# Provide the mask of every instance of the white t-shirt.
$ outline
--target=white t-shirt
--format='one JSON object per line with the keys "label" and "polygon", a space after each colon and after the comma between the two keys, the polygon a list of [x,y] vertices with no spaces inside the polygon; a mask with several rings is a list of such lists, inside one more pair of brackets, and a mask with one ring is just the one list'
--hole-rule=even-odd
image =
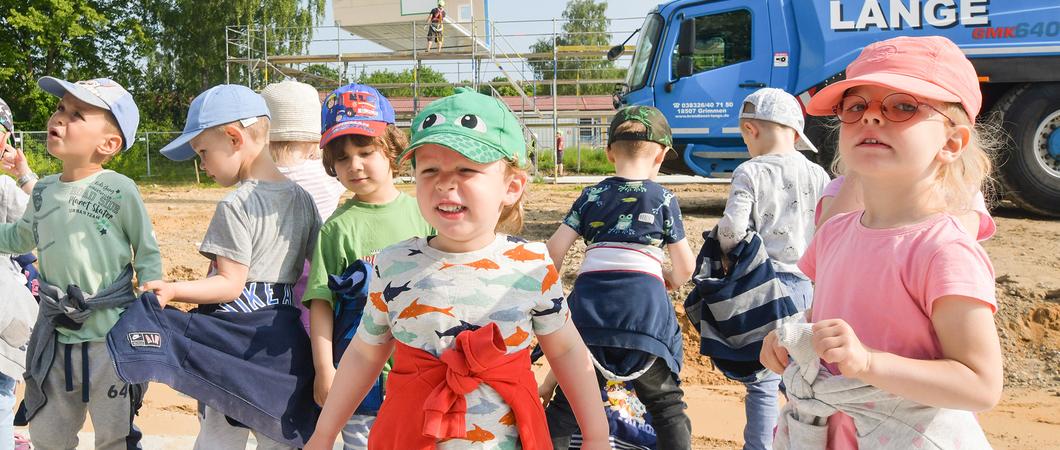
{"label": "white t-shirt", "polygon": [[718,237],[723,251],[729,251],[744,238],[749,228],[754,230],[761,236],[768,256],[773,260],[775,271],[804,276],[796,264],[813,238],[815,229],[814,219],[817,200],[830,180],[823,168],[805,158],[800,152],[779,153],[759,156],[740,164],[733,173],[731,189],[722,219],[718,222]]}
{"label": "white t-shirt", "polygon": [[297,184],[310,194],[316,204],[317,209],[323,221],[331,216],[337,207],[341,196],[345,191],[344,186],[334,177],[329,176],[326,172],[321,159],[307,159],[298,165],[286,167],[278,166],[279,171],[289,179]]}

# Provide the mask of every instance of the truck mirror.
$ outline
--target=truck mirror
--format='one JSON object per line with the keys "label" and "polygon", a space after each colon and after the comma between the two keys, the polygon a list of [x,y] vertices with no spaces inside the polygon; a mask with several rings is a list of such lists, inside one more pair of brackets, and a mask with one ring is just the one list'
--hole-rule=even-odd
{"label": "truck mirror", "polygon": [[687,19],[682,21],[678,39],[678,56],[683,57],[687,56],[690,57],[694,54],[695,38],[695,23],[694,19]]}
{"label": "truck mirror", "polygon": [[617,45],[612,47],[611,47],[607,53],[607,61],[614,61],[624,53],[625,47],[624,45]]}
{"label": "truck mirror", "polygon": [[677,74],[678,78],[681,78],[691,76],[694,72],[694,67],[693,58],[690,56],[680,56],[677,63]]}

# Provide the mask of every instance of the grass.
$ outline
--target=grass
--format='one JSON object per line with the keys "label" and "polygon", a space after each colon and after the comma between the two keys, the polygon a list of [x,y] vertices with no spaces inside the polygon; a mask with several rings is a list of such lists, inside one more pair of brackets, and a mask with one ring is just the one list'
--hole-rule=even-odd
{"label": "grass", "polygon": [[[614,167],[607,159],[605,150],[601,148],[583,147],[566,148],[563,157],[564,175],[609,175],[614,173]],[[540,176],[552,176],[554,169],[554,151],[550,149],[539,149],[537,165]],[[579,165],[579,148],[581,161]]]}

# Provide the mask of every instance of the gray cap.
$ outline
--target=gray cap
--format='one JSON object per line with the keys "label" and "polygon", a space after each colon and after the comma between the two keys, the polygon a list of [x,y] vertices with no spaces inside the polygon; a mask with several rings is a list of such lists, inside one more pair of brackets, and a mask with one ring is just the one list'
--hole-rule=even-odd
{"label": "gray cap", "polygon": [[739,119],[751,119],[762,120],[776,123],[786,126],[795,130],[800,138],[796,143],[796,149],[818,152],[817,148],[809,140],[804,133],[804,115],[803,110],[795,97],[783,90],[775,88],[762,88],[747,96],[744,101],[739,114]]}

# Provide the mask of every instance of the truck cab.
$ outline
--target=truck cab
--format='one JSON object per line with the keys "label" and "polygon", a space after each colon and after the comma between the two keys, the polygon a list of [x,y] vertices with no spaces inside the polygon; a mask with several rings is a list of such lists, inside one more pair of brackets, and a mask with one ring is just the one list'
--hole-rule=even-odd
{"label": "truck cab", "polygon": [[[748,156],[738,129],[738,112],[744,97],[763,86],[785,89],[805,104],[817,90],[844,77],[844,69],[867,44],[897,36],[942,35],[960,45],[976,67],[984,96],[983,114],[1001,123],[1011,139],[1003,154],[995,158],[1007,196],[1022,207],[1041,214],[1060,215],[1060,5],[1053,0],[1002,1],[976,0],[830,0],[797,3],[789,0],[677,0],[654,7],[645,18],[626,79],[616,90],[616,107],[628,104],[654,105],[666,115],[674,134],[675,146],[684,157],[664,166],[665,171],[726,178]],[[807,117],[807,133],[821,151],[816,160],[827,168],[835,149],[828,118]]]}

